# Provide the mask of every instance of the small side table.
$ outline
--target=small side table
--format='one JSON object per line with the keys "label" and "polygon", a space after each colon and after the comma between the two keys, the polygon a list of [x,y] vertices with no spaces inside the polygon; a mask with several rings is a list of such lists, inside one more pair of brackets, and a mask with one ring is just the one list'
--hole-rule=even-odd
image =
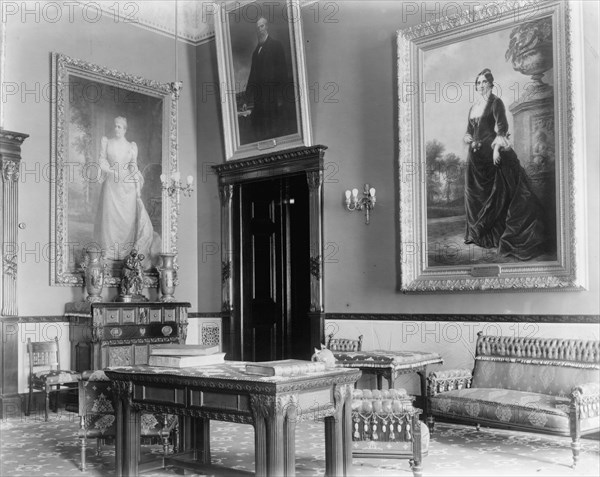
{"label": "small side table", "polygon": [[443,359],[438,353],[417,351],[370,350],[368,351],[351,351],[347,352],[333,351],[338,365],[343,367],[360,369],[365,374],[375,374],[377,378],[377,389],[382,390],[382,380],[384,376],[388,382],[389,389],[393,389],[396,378],[402,374],[417,373],[420,379],[420,388],[422,403],[423,415],[428,417],[429,407],[427,396],[427,366],[435,364],[443,364]]}

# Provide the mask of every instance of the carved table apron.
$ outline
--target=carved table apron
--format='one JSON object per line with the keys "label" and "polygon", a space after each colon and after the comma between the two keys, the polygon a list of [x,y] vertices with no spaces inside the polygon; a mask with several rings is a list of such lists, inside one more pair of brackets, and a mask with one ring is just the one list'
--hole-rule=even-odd
{"label": "carved table apron", "polygon": [[[324,420],[326,476],[346,476],[352,464],[351,407],[353,385],[361,375],[360,370],[337,368],[325,371],[284,378],[255,376],[244,373],[245,362],[228,361],[217,365],[189,368],[150,367],[144,365],[108,368],[104,371],[114,381],[118,398],[117,403],[116,476],[138,476],[139,455],[137,441],[139,433],[141,411],[162,412],[183,416],[182,434],[183,452],[165,459],[165,465],[176,465],[200,471],[219,469],[210,465],[210,446],[209,423],[211,419],[254,425],[255,432],[255,471],[257,476],[295,476],[295,424],[300,419]],[[236,475],[248,474],[236,470]]]}

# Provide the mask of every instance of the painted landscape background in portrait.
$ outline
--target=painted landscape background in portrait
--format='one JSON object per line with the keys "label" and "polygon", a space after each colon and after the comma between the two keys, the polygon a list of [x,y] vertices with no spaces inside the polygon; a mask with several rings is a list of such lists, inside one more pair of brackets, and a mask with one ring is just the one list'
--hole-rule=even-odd
{"label": "painted landscape background in portrait", "polygon": [[[506,108],[511,143],[528,176],[531,186],[543,205],[548,234],[548,242],[554,244],[550,251],[530,260],[536,262],[556,260],[556,196],[554,150],[554,117],[549,118],[548,114],[525,118],[526,128],[520,123],[516,125],[512,111],[517,111],[533,87],[532,77],[515,70],[510,60],[505,59],[511,33],[516,26],[512,23],[509,27],[427,50],[423,54],[423,135],[426,173],[427,267],[515,262],[514,258],[498,256],[495,249],[485,249],[473,244],[465,245],[465,171],[468,148],[462,139],[466,132],[469,110],[476,95],[475,86],[476,75],[485,68],[490,68],[494,77],[494,88],[492,93],[501,98]],[[542,130],[547,152],[544,158],[537,156],[534,151]],[[554,68],[549,68],[542,77],[542,81],[553,87]],[[541,21],[550,22],[550,17]]]}

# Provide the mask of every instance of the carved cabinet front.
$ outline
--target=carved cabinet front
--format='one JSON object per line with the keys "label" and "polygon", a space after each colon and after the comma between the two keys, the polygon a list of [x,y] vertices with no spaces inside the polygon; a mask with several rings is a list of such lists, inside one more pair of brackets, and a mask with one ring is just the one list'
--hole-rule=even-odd
{"label": "carved cabinet front", "polygon": [[71,361],[71,369],[79,371],[101,369],[111,366],[124,366],[140,364],[147,364],[150,351],[153,345],[161,343],[185,343],[187,331],[187,310],[191,304],[184,302],[103,303],[91,303],[79,302],[67,304],[65,311],[70,323]]}

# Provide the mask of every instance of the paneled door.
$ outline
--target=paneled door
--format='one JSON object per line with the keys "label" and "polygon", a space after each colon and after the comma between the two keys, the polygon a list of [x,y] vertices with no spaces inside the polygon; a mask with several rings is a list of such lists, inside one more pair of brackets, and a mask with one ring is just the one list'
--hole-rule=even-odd
{"label": "paneled door", "polygon": [[307,318],[310,305],[309,232],[308,187],[305,174],[299,174],[243,184],[241,188],[241,250],[243,359],[258,361],[291,358],[309,358],[310,324]]}

